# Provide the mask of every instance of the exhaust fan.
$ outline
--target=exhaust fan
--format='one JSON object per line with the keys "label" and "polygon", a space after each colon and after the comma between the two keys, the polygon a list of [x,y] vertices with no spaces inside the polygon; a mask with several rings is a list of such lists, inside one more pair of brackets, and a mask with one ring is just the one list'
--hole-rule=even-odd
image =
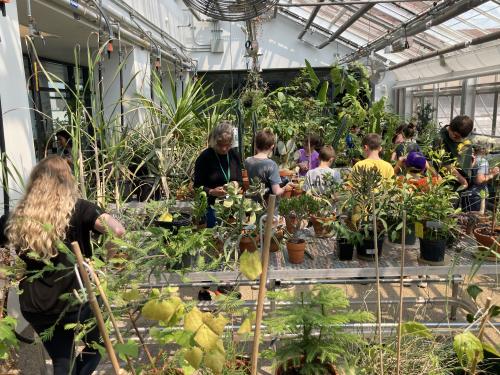
{"label": "exhaust fan", "polygon": [[206,0],[184,0],[186,6],[201,13],[217,20],[232,21],[245,21],[259,16],[265,13],[278,3],[278,0]]}

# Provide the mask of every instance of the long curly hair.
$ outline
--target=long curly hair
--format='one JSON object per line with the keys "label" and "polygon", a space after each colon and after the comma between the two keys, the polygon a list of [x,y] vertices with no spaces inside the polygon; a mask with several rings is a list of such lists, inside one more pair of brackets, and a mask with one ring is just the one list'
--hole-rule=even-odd
{"label": "long curly hair", "polygon": [[65,240],[66,232],[76,202],[80,195],[76,184],[66,160],[59,156],[49,156],[38,163],[33,169],[30,175],[25,194],[9,218],[6,230],[10,246],[14,247],[19,252],[33,251],[43,259],[48,259],[58,255],[57,242]]}

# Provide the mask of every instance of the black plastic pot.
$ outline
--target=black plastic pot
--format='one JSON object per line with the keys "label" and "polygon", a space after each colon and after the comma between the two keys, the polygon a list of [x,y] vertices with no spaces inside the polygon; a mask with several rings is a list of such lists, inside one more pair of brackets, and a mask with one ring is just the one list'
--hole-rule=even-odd
{"label": "black plastic pot", "polygon": [[432,262],[440,262],[444,261],[446,245],[447,243],[447,239],[434,239],[434,240],[422,238],[420,240],[420,255],[421,259]]}
{"label": "black plastic pot", "polygon": [[[374,243],[373,238],[367,238],[362,241],[360,245],[358,245],[357,250],[357,252],[358,256],[363,258],[375,260],[375,254]],[[382,254],[382,251],[384,239],[384,237],[383,236],[378,238],[377,243],[378,250],[378,254],[379,258]]]}
{"label": "black plastic pot", "polygon": [[[405,241],[405,245],[409,245],[410,246],[415,244],[417,236],[416,238],[415,230],[411,230],[413,231],[410,233],[406,233]],[[401,237],[398,232],[398,234],[394,242],[392,241],[390,241],[396,244],[401,244]]]}
{"label": "black plastic pot", "polygon": [[354,249],[354,245],[350,243],[345,239],[341,238],[340,237],[337,241],[338,256],[339,260],[345,261],[352,260],[353,258]]}
{"label": "black plastic pot", "polygon": [[171,230],[173,234],[177,234],[179,226],[180,227],[187,226],[191,226],[191,215],[187,213],[182,212],[182,213],[173,214],[174,218],[172,222],[165,222],[157,220],[155,220],[155,224],[156,226]]}

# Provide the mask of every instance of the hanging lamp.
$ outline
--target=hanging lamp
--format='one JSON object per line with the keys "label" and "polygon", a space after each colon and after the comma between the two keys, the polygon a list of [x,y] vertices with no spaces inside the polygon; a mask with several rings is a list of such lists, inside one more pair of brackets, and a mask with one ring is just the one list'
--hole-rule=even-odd
{"label": "hanging lamp", "polygon": [[185,4],[190,8],[210,17],[218,20],[229,21],[245,21],[260,16],[269,10],[278,3],[278,0],[207,0],[184,0]]}

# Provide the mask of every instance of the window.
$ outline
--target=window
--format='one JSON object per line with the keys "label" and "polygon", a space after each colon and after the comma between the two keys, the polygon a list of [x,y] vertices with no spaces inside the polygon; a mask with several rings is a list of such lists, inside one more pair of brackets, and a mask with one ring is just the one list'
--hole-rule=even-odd
{"label": "window", "polygon": [[483,94],[476,94],[475,105],[474,120],[475,126],[474,131],[479,134],[489,135],[492,133],[494,101],[495,93],[485,93]]}
{"label": "window", "polygon": [[438,123],[440,123],[440,125],[444,125],[449,124],[452,113],[452,96],[439,96],[438,100],[437,117]]}

